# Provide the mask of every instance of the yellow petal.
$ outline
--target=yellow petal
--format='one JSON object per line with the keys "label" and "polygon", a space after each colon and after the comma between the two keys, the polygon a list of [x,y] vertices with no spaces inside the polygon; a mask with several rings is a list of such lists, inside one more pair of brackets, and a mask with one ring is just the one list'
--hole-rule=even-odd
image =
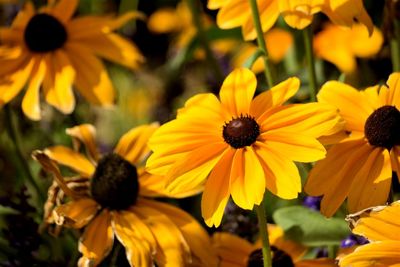
{"label": "yellow petal", "polygon": [[373,32],[370,37],[367,30],[363,25],[359,24],[354,24],[351,31],[352,37],[350,40],[351,42],[351,47],[354,54],[358,57],[366,58],[371,57],[375,55],[380,51],[383,44],[383,37],[382,33],[378,28],[374,27]]}
{"label": "yellow petal", "polygon": [[248,257],[254,249],[252,244],[246,240],[232,234],[223,232],[218,232],[213,235],[212,239],[213,243],[213,246],[221,260],[221,266],[232,267],[240,267],[244,266],[248,259]]}
{"label": "yellow petal", "polygon": [[150,31],[157,33],[169,33],[171,32],[180,30],[182,27],[179,16],[178,16],[176,11],[172,8],[162,8],[160,9],[159,9],[150,16],[148,20],[147,25]]}
{"label": "yellow petal", "polygon": [[251,146],[236,150],[233,160],[231,175],[231,193],[233,201],[240,207],[244,209],[253,209],[254,205],[259,205],[263,198],[265,190],[265,175],[259,159]]}
{"label": "yellow petal", "polygon": [[399,176],[400,168],[400,151],[399,146],[396,146],[392,148],[390,152],[391,161],[391,165],[394,172],[395,171]]}
{"label": "yellow petal", "polygon": [[103,210],[100,214],[95,217],[86,228],[83,234],[80,239],[78,249],[83,255],[79,261],[81,266],[94,266],[98,264],[108,255],[112,248],[114,236],[113,231],[111,225],[111,217],[108,210]]}
{"label": "yellow petal", "polygon": [[262,93],[255,97],[251,104],[250,110],[250,114],[256,118],[258,118],[269,109],[273,107],[281,105],[293,96],[298,90],[300,86],[300,81],[297,77],[293,77],[284,81],[273,87],[269,90]]}
{"label": "yellow petal", "polygon": [[85,157],[79,153],[67,147],[61,146],[54,146],[45,149],[45,154],[49,156],[49,157],[57,162],[62,165],[64,165],[78,172],[85,177],[90,177],[94,172],[95,168],[89,160]]}
{"label": "yellow petal", "polygon": [[269,30],[264,36],[266,43],[268,54],[270,58],[273,62],[279,62],[284,58],[288,51],[292,46],[294,41],[292,36],[289,32],[279,28],[272,28],[274,29]]}
{"label": "yellow petal", "polygon": [[98,152],[96,143],[95,138],[96,134],[96,130],[94,126],[90,124],[83,124],[67,129],[66,128],[66,133],[70,136],[77,139],[78,141],[83,143],[87,151],[91,161],[93,162],[97,162],[99,158],[99,152]]}
{"label": "yellow petal", "polygon": [[389,86],[389,90],[386,101],[387,101],[386,104],[396,106],[400,111],[400,73],[396,72],[398,73],[392,73],[389,77],[387,81],[387,85]]}
{"label": "yellow petal", "polygon": [[105,68],[101,61],[94,56],[88,49],[81,45],[69,43],[66,48],[71,61],[77,73],[76,77],[75,84],[80,94],[93,104],[101,105],[107,107],[113,107],[115,95],[113,86]]}
{"label": "yellow petal", "polygon": [[131,266],[145,266],[149,267],[153,266],[152,256],[155,252],[157,247],[157,242],[150,229],[140,218],[131,211],[120,211],[118,212],[112,212],[112,221],[116,236],[125,248],[127,258]]}
{"label": "yellow petal", "polygon": [[47,54],[45,58],[47,67],[48,73],[45,77],[43,84],[45,91],[45,98],[47,102],[65,114],[71,113],[75,107],[75,98],[72,89],[72,85],[75,79],[75,71],[67,55],[64,51],[59,49],[50,54]]}
{"label": "yellow petal", "polygon": [[283,132],[278,130],[272,130],[261,134],[260,137],[265,145],[265,149],[271,148],[276,151],[280,151],[288,158],[294,161],[303,162],[311,162],[319,160],[325,157],[326,151],[322,144],[317,141],[314,137],[310,137],[306,135],[302,135],[301,133],[295,135],[292,133]]}
{"label": "yellow petal", "polygon": [[320,11],[324,2],[323,0],[294,0],[296,1],[290,0],[285,0],[283,1],[279,1],[279,8],[286,23],[293,28],[299,29],[303,29],[311,24],[314,14]]}
{"label": "yellow petal", "polygon": [[77,8],[79,1],[80,0],[60,0],[55,6],[51,8],[51,14],[53,15],[62,22],[67,22],[72,16]]}
{"label": "yellow petal", "polygon": [[225,4],[230,1],[228,0],[208,0],[207,7],[210,9],[218,9],[225,5]]}
{"label": "yellow petal", "polygon": [[222,105],[226,107],[230,112],[233,116],[238,117],[249,113],[251,101],[252,101],[257,85],[257,81],[255,76],[253,72],[248,69],[244,68],[238,68],[233,71],[228,75],[224,81],[220,91],[220,98]]}
{"label": "yellow petal", "polygon": [[276,151],[271,149],[266,149],[264,144],[260,142],[256,142],[255,151],[262,165],[264,172],[265,185],[270,192],[284,199],[292,199],[296,198],[301,190],[301,180],[300,175],[296,166],[293,162],[283,155],[280,151]]}
{"label": "yellow petal", "polygon": [[222,157],[211,172],[205,184],[204,192],[202,196],[201,206],[202,214],[206,224],[210,227],[214,226],[217,227],[220,225],[225,208],[230,196],[230,175],[232,167],[232,162],[235,151],[234,149],[227,149]]}
{"label": "yellow petal", "polygon": [[192,256],[200,262],[199,266],[211,266],[209,267],[217,266],[217,259],[214,251],[211,246],[211,241],[208,234],[205,230],[195,219],[185,212],[171,205],[159,202],[148,200],[142,200],[146,205],[151,207],[160,211],[164,214],[168,216],[181,231],[191,250]]}
{"label": "yellow petal", "polygon": [[148,141],[151,136],[158,127],[158,123],[152,123],[154,124],[144,125],[132,129],[122,136],[119,141],[114,151],[114,152],[118,154],[133,164],[137,164],[147,156],[150,151],[147,144]]}
{"label": "yellow petal", "polygon": [[236,27],[243,25],[249,16],[250,6],[248,1],[244,0],[236,0],[234,1],[228,1],[222,6],[217,15],[217,25],[222,29],[228,29]]}
{"label": "yellow petal", "polygon": [[387,201],[390,189],[391,183],[392,171],[389,153],[386,149],[380,148],[375,148],[371,153],[366,161],[355,176],[349,192],[348,203],[348,208],[351,213],[373,206],[383,204]]}
{"label": "yellow petal", "polygon": [[22,110],[26,116],[33,120],[41,120],[40,109],[40,103],[39,90],[44,78],[46,71],[46,65],[43,60],[39,59],[39,60],[33,68],[32,73],[32,77],[30,80],[29,85],[23,99],[22,104]]}
{"label": "yellow petal", "polygon": [[89,198],[84,198],[80,199],[71,201],[66,204],[59,206],[54,209],[54,213],[55,219],[56,224],[68,227],[76,228],[80,228],[86,225],[96,214],[99,208],[98,204],[93,200]]}

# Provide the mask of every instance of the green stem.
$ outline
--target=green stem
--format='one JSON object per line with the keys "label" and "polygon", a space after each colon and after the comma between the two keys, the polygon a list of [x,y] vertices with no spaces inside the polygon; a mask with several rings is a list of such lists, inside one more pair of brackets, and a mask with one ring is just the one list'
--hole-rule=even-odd
{"label": "green stem", "polygon": [[6,129],[8,134],[14,145],[16,154],[19,159],[22,169],[25,173],[25,176],[30,184],[34,188],[41,203],[41,204],[45,202],[44,196],[46,195],[42,191],[40,187],[37,183],[32,174],[29,166],[26,159],[23,154],[20,140],[13,118],[11,109],[9,105],[5,105],[4,109],[5,113],[5,119]]}
{"label": "green stem", "polygon": [[200,10],[199,6],[199,2],[196,0],[188,0],[188,4],[191,11],[192,19],[195,26],[197,30],[197,35],[202,46],[205,51],[207,60],[209,65],[214,69],[216,77],[221,83],[224,79],[224,75],[222,70],[210,47],[209,42],[204,29],[201,16],[202,12]]}
{"label": "green stem", "polygon": [[309,79],[310,95],[310,99],[312,102],[316,101],[316,95],[318,90],[318,86],[316,76],[315,65],[313,53],[312,36],[312,31],[311,26],[310,26],[303,30],[302,29],[306,55],[308,69]]}
{"label": "green stem", "polygon": [[256,29],[257,37],[257,42],[259,47],[263,53],[264,65],[265,65],[264,70],[264,74],[268,85],[271,89],[275,83],[271,70],[268,53],[264,36],[262,29],[259,12],[257,2],[257,0],[249,0],[252,12],[253,21],[255,29]]}
{"label": "green stem", "polygon": [[265,209],[265,195],[264,198],[260,205],[261,206],[255,206],[255,209],[257,214],[258,220],[259,230],[262,240],[262,241],[263,247],[262,245],[263,259],[264,267],[272,267],[272,263],[271,250],[270,246],[269,241],[267,226],[267,221]]}
{"label": "green stem", "polygon": [[327,247],[328,251],[328,257],[332,259],[335,259],[336,257],[337,252],[338,248],[336,245],[331,245]]}
{"label": "green stem", "polygon": [[394,35],[393,39],[390,40],[390,44],[391,56],[393,67],[393,72],[397,72],[400,71],[400,21],[396,19],[394,19],[393,24],[394,31]]}

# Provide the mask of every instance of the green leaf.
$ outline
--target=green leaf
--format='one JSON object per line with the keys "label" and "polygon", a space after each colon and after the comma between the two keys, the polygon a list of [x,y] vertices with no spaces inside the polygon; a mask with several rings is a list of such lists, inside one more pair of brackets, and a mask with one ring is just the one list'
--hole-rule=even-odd
{"label": "green leaf", "polygon": [[326,218],[318,212],[314,211],[302,206],[292,206],[279,209],[273,214],[273,218],[276,223],[283,228],[285,234],[288,238],[306,245],[311,246],[339,245],[342,239],[351,233],[350,232],[348,225],[343,219],[335,218]]}

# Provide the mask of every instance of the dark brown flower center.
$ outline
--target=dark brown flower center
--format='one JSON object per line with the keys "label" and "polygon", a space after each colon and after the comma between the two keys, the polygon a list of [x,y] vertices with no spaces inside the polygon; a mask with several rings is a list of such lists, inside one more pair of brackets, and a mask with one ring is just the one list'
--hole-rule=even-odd
{"label": "dark brown flower center", "polygon": [[[293,267],[295,266],[290,256],[285,252],[281,250],[280,250],[274,246],[270,246],[273,253],[272,260],[272,267]],[[250,254],[247,264],[247,267],[263,267],[263,258],[262,251],[261,249],[257,249]]]}
{"label": "dark brown flower center", "polygon": [[53,16],[46,14],[37,14],[31,18],[26,27],[24,34],[24,39],[27,46],[32,52],[36,52],[40,53],[53,51],[63,46],[67,39],[67,32],[64,26],[58,19]]}
{"label": "dark brown flower center", "polygon": [[366,121],[364,129],[365,135],[369,143],[374,146],[382,147],[386,148],[390,150],[394,145],[400,145],[400,112],[396,107],[387,105],[379,108],[370,115]]}
{"label": "dark brown flower center", "polygon": [[241,115],[240,117],[232,119],[229,123],[226,123],[223,127],[223,135],[224,141],[234,148],[238,149],[253,144],[256,140],[260,133],[260,128],[259,126],[253,117],[247,115],[245,116]]}
{"label": "dark brown flower center", "polygon": [[138,176],[136,167],[118,155],[110,152],[101,158],[91,180],[91,194],[94,200],[103,207],[113,210],[122,210],[126,209],[135,203],[137,199],[139,189]]}

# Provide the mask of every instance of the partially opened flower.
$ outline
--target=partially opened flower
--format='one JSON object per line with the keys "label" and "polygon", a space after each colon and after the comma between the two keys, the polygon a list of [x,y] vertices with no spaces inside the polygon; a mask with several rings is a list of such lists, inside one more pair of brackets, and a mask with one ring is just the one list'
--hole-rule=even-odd
{"label": "partially opened flower", "polygon": [[[141,126],[133,129],[124,135],[118,143],[113,152],[100,156],[96,147],[94,138],[95,130],[93,126],[85,124],[66,130],[73,137],[77,148],[83,142],[88,158],[77,151],[63,146],[50,147],[42,151],[36,151],[33,156],[41,163],[45,170],[52,173],[59,186],[69,198],[66,203],[55,207],[52,211],[53,220],[58,224],[66,227],[79,228],[85,227],[79,242],[79,251],[83,254],[79,261],[79,266],[96,266],[108,255],[112,248],[115,236],[125,248],[127,258],[131,266],[187,266],[216,266],[216,259],[210,248],[210,240],[206,232],[194,218],[174,206],[149,199],[146,197],[163,196],[163,177],[153,176],[147,173],[138,165],[148,154],[147,140],[158,126],[154,124]],[[79,185],[73,187],[67,183],[61,174],[57,164],[67,166],[80,177],[81,181]]]}
{"label": "partially opened flower", "polygon": [[318,102],[323,103],[330,103],[336,106],[346,123],[344,132],[331,139],[331,146],[325,159],[317,163],[311,171],[305,186],[306,193],[315,196],[323,196],[321,203],[321,212],[327,216],[332,216],[347,197],[347,205],[350,212],[355,212],[365,208],[386,203],[390,190],[392,178],[392,172],[399,172],[400,166],[400,73],[393,73],[387,81],[387,85],[371,87],[363,91],[359,91],[346,84],[334,81],[327,82],[322,87],[318,95]]}
{"label": "partially opened flower", "polygon": [[400,212],[400,202],[398,201],[388,206],[375,207],[362,211],[358,213],[349,215],[347,219],[350,221],[353,233],[366,237],[371,243],[360,246],[352,253],[344,257],[339,261],[339,265],[343,267],[385,266],[399,266],[400,260],[400,238],[399,234],[400,228],[400,222],[399,218]]}
{"label": "partially opened flower", "polygon": [[154,153],[149,158],[146,166],[149,172],[166,176],[168,181],[167,189],[172,193],[187,192],[204,185],[204,192],[202,198],[202,214],[208,226],[220,224],[224,209],[230,196],[237,205],[245,209],[252,209],[261,202],[266,188],[279,197],[287,199],[296,198],[301,190],[301,180],[294,161],[309,162],[324,158],[326,149],[316,140],[319,136],[337,131],[337,124],[340,119],[336,111],[331,105],[318,103],[282,105],[298,91],[300,83],[298,78],[290,78],[253,99],[257,84],[255,74],[248,69],[242,68],[233,71],[223,82],[218,98],[213,94],[209,93],[197,95],[187,100],[185,107],[180,110],[176,119],[161,126],[150,139],[149,144]]}
{"label": "partially opened flower", "polygon": [[18,14],[9,28],[0,27],[0,66],[0,107],[12,100],[27,83],[27,90],[22,102],[22,109],[29,118],[37,120],[41,119],[39,89],[43,88],[45,101],[65,114],[71,113],[75,106],[75,98],[72,88],[73,84],[83,97],[91,103],[107,107],[113,105],[115,100],[115,94],[113,86],[103,63],[99,60],[98,56],[134,69],[144,60],[141,54],[133,43],[113,32],[130,20],[140,16],[137,12],[129,12],[119,17],[91,16],[72,18],[78,4],[79,0],[60,0],[53,5],[49,4],[36,12],[31,2],[28,2]]}
{"label": "partially opened flower", "polygon": [[[220,260],[220,267],[262,267],[263,265],[262,246],[260,241],[253,244],[244,239],[229,233],[215,233],[212,238],[213,246]],[[332,267],[336,266],[333,259],[324,258],[313,260],[301,260],[302,256],[306,253],[307,248],[284,237],[283,230],[278,226],[272,225],[268,225],[268,229],[272,255],[272,266],[281,267],[279,266],[290,267],[312,267],[316,266],[323,267]]]}
{"label": "partially opened flower", "polygon": [[[260,17],[263,32],[267,32],[275,23],[280,15],[282,15],[286,23],[293,28],[302,29],[311,24],[314,14],[321,12],[325,13],[335,24],[351,27],[355,20],[366,25],[371,35],[373,29],[373,25],[371,20],[363,5],[362,0],[285,0],[257,0]],[[217,23],[220,28],[227,29],[233,28],[241,26],[243,35],[246,40],[251,40],[256,38],[256,32],[253,21],[249,0],[208,0],[208,8],[213,9],[220,9],[217,16]]]}
{"label": "partially opened flower", "polygon": [[362,24],[355,24],[351,29],[331,24],[327,24],[322,31],[315,35],[314,40],[314,48],[316,56],[321,58],[334,64],[338,67],[341,72],[346,73],[352,73],[357,69],[356,57],[363,58],[369,58],[377,54],[381,49],[383,42],[383,36],[381,32],[378,28],[374,27],[374,31],[370,37],[367,30]]}

